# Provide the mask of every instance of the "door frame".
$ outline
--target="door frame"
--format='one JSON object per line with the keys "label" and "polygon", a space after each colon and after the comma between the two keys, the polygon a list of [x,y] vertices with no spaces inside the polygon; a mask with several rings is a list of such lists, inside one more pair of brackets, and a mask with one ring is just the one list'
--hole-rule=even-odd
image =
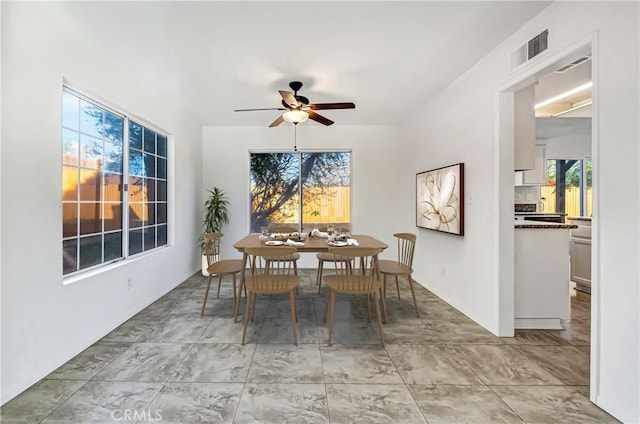
{"label": "door frame", "polygon": [[513,337],[515,316],[514,305],[514,250],[513,201],[515,193],[514,180],[514,92],[535,83],[543,77],[589,53],[591,54],[592,80],[592,134],[591,138],[593,197],[592,241],[591,328],[590,398],[595,404],[599,390],[600,354],[601,339],[600,328],[600,288],[599,215],[600,206],[598,193],[600,144],[598,137],[598,63],[599,57],[597,31],[557,52],[542,53],[543,56],[514,74],[499,87],[495,95],[494,103],[496,112],[494,122],[494,191],[495,195],[494,204],[498,217],[496,224],[497,256],[496,272],[497,278],[497,334],[502,337]]}

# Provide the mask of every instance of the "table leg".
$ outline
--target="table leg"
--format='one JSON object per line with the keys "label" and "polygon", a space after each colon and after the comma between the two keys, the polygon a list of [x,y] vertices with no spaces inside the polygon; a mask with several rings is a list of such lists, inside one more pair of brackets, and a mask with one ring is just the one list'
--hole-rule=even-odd
{"label": "table leg", "polygon": [[[388,321],[387,311],[386,304],[386,300],[383,294],[383,290],[381,286],[380,295],[381,299],[380,300],[382,308],[383,318],[383,322],[386,324]],[[374,263],[376,276],[380,282],[379,264],[378,261],[378,255],[374,255]]]}
{"label": "table leg", "polygon": [[234,310],[234,323],[237,322],[237,318],[239,310],[241,299],[242,293],[245,286],[245,271],[248,257],[247,253],[243,251],[243,257],[242,270],[240,276],[240,288],[237,296],[235,301]]}

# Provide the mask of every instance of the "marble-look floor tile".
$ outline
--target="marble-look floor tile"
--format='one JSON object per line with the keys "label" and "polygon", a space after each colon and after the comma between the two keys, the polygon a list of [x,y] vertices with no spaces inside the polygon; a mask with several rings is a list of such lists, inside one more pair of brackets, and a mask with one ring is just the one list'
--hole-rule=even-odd
{"label": "marble-look floor tile", "polygon": [[272,344],[262,345],[257,346],[252,362],[247,381],[255,383],[324,383],[320,350],[318,345],[308,345],[294,346],[290,344]]}
{"label": "marble-look floor tile", "polygon": [[109,365],[104,370],[94,377],[95,380],[116,381],[166,381],[186,355],[193,344],[163,343],[135,343],[128,350],[124,352]]}
{"label": "marble-look floor tile", "polygon": [[187,356],[178,367],[174,374],[170,377],[170,381],[211,382],[244,382],[246,378],[256,346],[257,345],[223,344],[203,344],[197,343],[189,352]]}
{"label": "marble-look floor tile", "polygon": [[[335,319],[367,319],[367,314],[366,305],[364,305],[362,299],[352,296],[354,297],[337,297],[335,305]],[[323,321],[325,310],[325,296],[320,297],[315,297],[314,302],[316,319],[319,323]],[[327,312],[327,322],[329,320]],[[374,313],[372,309],[372,316]]]}
{"label": "marble-look floor tile", "polygon": [[460,359],[450,347],[443,345],[395,345],[387,344],[386,349],[397,368],[405,384],[483,384],[469,367]]}
{"label": "marble-look floor tile", "polygon": [[[169,313],[169,315],[185,315],[195,317],[200,317],[202,310],[203,297],[188,297],[177,304]],[[208,317],[215,316],[217,311],[224,305],[225,301],[226,300],[213,298],[209,297],[207,301],[203,316]]]}
{"label": "marble-look floor tile", "polygon": [[211,322],[211,318],[201,317],[199,314],[195,316],[176,316],[170,315],[163,319],[151,330],[141,338],[140,342],[151,342],[194,343],[201,337],[205,330]]}
{"label": "marble-look floor tile", "polygon": [[408,300],[405,302],[395,299],[391,299],[387,298],[385,304],[386,302],[387,313],[389,321],[388,324],[392,324],[398,322],[402,322],[414,320],[418,319],[412,300]]}
{"label": "marble-look floor tile", "polygon": [[[392,321],[390,317],[390,322],[383,326],[383,332],[385,344],[430,344],[443,343],[431,326],[425,324],[420,320],[416,318],[412,318],[408,320],[398,321]],[[377,325],[371,325],[372,329],[378,334],[379,330]]]}
{"label": "marble-look floor tile", "polygon": [[[268,308],[270,299],[266,296],[258,297],[256,303],[254,317],[254,322],[249,324],[259,324],[261,325],[265,318]],[[214,317],[227,318],[234,318],[234,303],[232,299],[227,299],[222,307],[217,310]],[[243,295],[241,299],[238,314],[238,322],[242,322],[246,308],[246,299]]]}
{"label": "marble-look floor tile", "polygon": [[[267,319],[290,319],[291,315],[291,308],[290,301],[287,297],[286,299],[273,299],[269,304],[268,310],[266,315]],[[298,319],[315,320],[315,314],[314,303],[311,298],[300,298],[296,300]]]}
{"label": "marble-look floor tile", "polygon": [[503,341],[508,344],[521,345],[539,345],[543,346],[558,345],[567,345],[567,343],[560,338],[555,336],[554,335],[542,330],[523,330],[519,329],[515,331],[515,337],[511,338],[502,338]]}
{"label": "marble-look floor tile", "polygon": [[263,384],[247,383],[243,391],[234,422],[238,424],[250,423],[263,424],[298,423],[302,424],[329,423],[325,388],[323,384]]}
{"label": "marble-look floor tile", "polygon": [[419,302],[418,307],[421,319],[441,321],[460,320],[468,319],[466,316],[451,306],[443,302]]}
{"label": "marble-look floor tile", "polygon": [[158,322],[157,320],[135,319],[130,319],[105,336],[101,341],[118,342],[127,342],[132,343],[138,341],[141,337],[152,329]]}
{"label": "marble-look floor tile", "polygon": [[576,346],[581,346],[590,345],[590,339],[591,329],[589,321],[571,320],[563,320],[562,322],[563,330],[544,330],[552,335],[560,338],[570,344]]}
{"label": "marble-look floor tile", "polygon": [[43,421],[43,424],[91,423],[96,424],[117,422],[125,418],[125,413],[137,412],[139,417],[152,411],[146,410],[147,406],[162,387],[162,383],[140,382],[114,382],[90,381],[85,385]]}
{"label": "marble-look floor tile", "polygon": [[589,385],[590,364],[589,355],[572,346],[518,346],[517,349],[560,380],[567,385]]}
{"label": "marble-look floor tile", "polygon": [[546,423],[553,424],[557,423],[570,424],[594,424],[617,423],[618,421],[592,403],[588,399],[571,387],[561,386],[543,386],[539,387],[529,386],[499,386],[491,388],[497,395],[524,420],[529,423]]}
{"label": "marble-look floor tile", "polygon": [[430,424],[477,423],[522,423],[522,419],[485,385],[412,385],[408,386],[414,398]]}
{"label": "marble-look floor tile", "polygon": [[452,345],[452,349],[474,372],[485,384],[504,385],[560,385],[561,381],[542,368],[511,345]]}
{"label": "marble-look floor tile", "polygon": [[[234,323],[232,318],[216,318],[218,317],[212,319],[212,320],[198,341],[198,343],[235,343],[240,344],[242,341],[242,336],[243,326],[241,321],[236,322]],[[248,325],[246,341],[247,344],[253,344],[257,343],[262,327],[262,323],[255,323]]]}
{"label": "marble-look floor tile", "polygon": [[80,380],[89,380],[104,368],[112,361],[131,346],[131,343],[105,342],[100,342],[91,346],[57,369],[45,378],[49,379]]}
{"label": "marble-look floor tile", "polygon": [[197,285],[180,285],[175,288],[164,295],[160,299],[182,300],[186,298],[197,289]]}
{"label": "marble-look floor tile", "polygon": [[432,322],[432,327],[436,334],[444,343],[451,344],[502,344],[506,342],[485,329],[468,318],[453,320],[442,319]]}
{"label": "marble-look floor tile", "polygon": [[[259,343],[274,343],[278,344],[285,343],[294,343],[293,334],[293,324],[291,319],[274,319],[267,317],[265,320],[260,334]],[[299,319],[296,324],[297,338],[298,344],[313,344],[317,345],[319,341],[318,334],[318,327],[315,320],[303,319]]]}
{"label": "marble-look floor tile", "polygon": [[405,385],[349,384],[327,384],[327,397],[331,422],[333,424],[370,423],[402,423],[409,424],[428,423]]}
{"label": "marble-look floor tile", "polygon": [[58,380],[42,380],[37,383],[2,406],[0,410],[0,422],[4,424],[28,424],[39,423],[56,408],[71,396],[87,382],[83,381]]}
{"label": "marble-look floor tile", "polygon": [[586,386],[573,386],[573,388],[588,399],[589,399],[590,395],[590,386],[588,385],[584,385]]}
{"label": "marble-look floor tile", "polygon": [[160,320],[166,315],[176,306],[182,301],[174,299],[163,298],[156,301],[144,309],[139,313],[133,317],[133,319],[148,320]]}
{"label": "marble-look floor tile", "polygon": [[402,379],[386,351],[381,346],[355,345],[334,345],[329,347],[321,346],[323,368],[325,383],[352,383],[375,384],[403,384]]}
{"label": "marble-look floor tile", "polygon": [[[340,319],[336,317],[334,323],[332,344],[359,345],[380,345],[381,341],[371,324],[365,320],[361,320],[349,318]],[[324,345],[328,344],[328,323],[318,322],[318,328],[319,344]],[[386,330],[383,327],[383,332]]]}
{"label": "marble-look floor tile", "polygon": [[243,387],[243,383],[189,383],[167,382],[147,409],[161,415],[160,421],[153,415],[140,421],[140,423],[173,424],[196,424],[231,423],[237,407]]}

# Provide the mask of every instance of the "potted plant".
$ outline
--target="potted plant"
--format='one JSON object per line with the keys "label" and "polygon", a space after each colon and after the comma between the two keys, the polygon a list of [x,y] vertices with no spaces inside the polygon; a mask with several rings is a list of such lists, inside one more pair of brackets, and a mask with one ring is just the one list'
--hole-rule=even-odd
{"label": "potted plant", "polygon": [[[221,232],[223,226],[229,224],[229,201],[223,191],[216,187],[208,190],[209,196],[205,202],[203,208],[203,225],[202,223],[203,234],[209,232]],[[205,277],[208,275],[207,271],[208,265],[206,255],[204,255],[204,240],[202,234],[199,239],[202,256],[202,273]]]}

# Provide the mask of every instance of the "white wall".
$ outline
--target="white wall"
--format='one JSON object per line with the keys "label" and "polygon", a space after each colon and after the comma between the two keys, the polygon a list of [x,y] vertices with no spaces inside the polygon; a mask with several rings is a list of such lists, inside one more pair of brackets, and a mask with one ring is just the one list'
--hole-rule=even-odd
{"label": "white wall", "polygon": [[[395,242],[392,234],[399,231],[415,231],[415,217],[406,215],[406,207],[399,202],[406,197],[405,192],[414,192],[414,177],[407,181],[399,179],[399,171],[404,165],[398,153],[401,144],[396,126],[341,126],[337,124],[330,127],[324,127],[310,121],[298,127],[298,149],[353,149],[352,160],[352,234],[367,233],[393,246]],[[249,230],[249,150],[292,149],[294,138],[293,126],[282,123],[278,128],[258,127],[205,127],[203,131],[203,190],[217,186],[228,194],[231,204],[231,214],[230,225],[223,230],[225,235],[222,247],[222,257],[236,257],[240,254],[232,248],[233,243],[246,235]],[[309,268],[318,266],[314,254],[304,254],[299,266]],[[395,256],[395,249],[389,249],[382,256]]]}
{"label": "white wall", "polygon": [[[2,3],[2,9],[2,241],[2,404],[7,401],[91,344],[196,271],[199,265],[195,241],[199,229],[200,155],[201,127],[182,112],[159,86],[151,87],[145,83],[145,76],[116,61],[92,43],[91,34],[78,29],[69,15],[75,8],[74,4],[28,3]],[[62,273],[61,158],[61,94],[63,77],[113,103],[165,129],[175,137],[175,190],[172,198],[175,209],[172,216],[175,233],[172,247],[76,283],[63,285]],[[99,17],[90,14],[75,16],[98,33],[106,28]],[[132,278],[133,288],[127,289],[127,278]]]}
{"label": "white wall", "polygon": [[[594,327],[600,330],[602,338],[592,342],[592,400],[619,419],[628,422],[639,422],[640,376],[639,362],[640,306],[638,277],[639,237],[638,225],[639,203],[638,192],[628,192],[629,184],[618,184],[621,170],[632,187],[639,184],[638,159],[639,69],[638,2],[555,2],[421,109],[408,118],[401,127],[402,135],[408,141],[405,152],[407,164],[402,171],[406,181],[417,171],[461,161],[465,162],[466,180],[465,237],[461,238],[420,230],[416,254],[427,259],[426,263],[417,262],[415,278],[479,323],[498,334],[501,323],[498,312],[500,268],[513,269],[513,259],[501,255],[498,234],[510,225],[506,221],[513,208],[513,172],[507,168],[514,163],[505,153],[513,154],[513,147],[494,144],[498,127],[497,92],[509,82],[518,80],[508,69],[510,53],[534,35],[548,27],[550,48],[547,56],[567,48],[597,32],[597,43],[594,49],[594,130],[599,142],[594,145],[596,208],[594,212],[594,230],[598,243],[594,268],[600,286],[592,301]],[[402,204],[411,204],[409,194]]]}

